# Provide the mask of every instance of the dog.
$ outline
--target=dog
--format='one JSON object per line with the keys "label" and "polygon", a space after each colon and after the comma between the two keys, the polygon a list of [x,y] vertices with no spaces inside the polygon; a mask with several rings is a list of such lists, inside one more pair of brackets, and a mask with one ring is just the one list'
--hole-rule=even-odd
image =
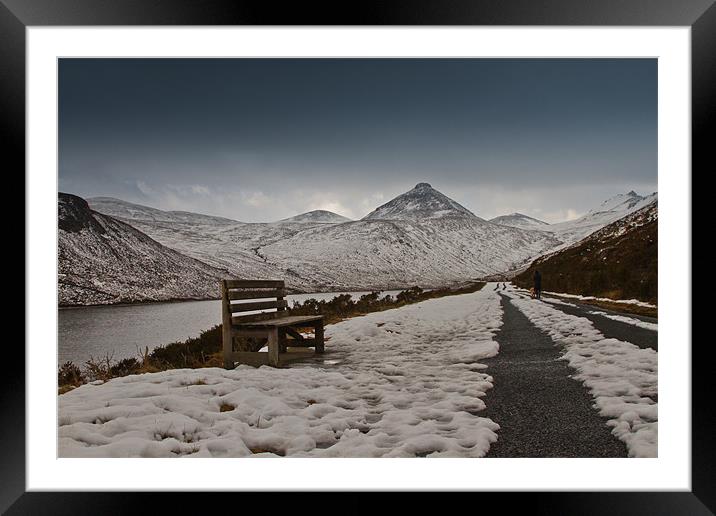
{"label": "dog", "polygon": [[534,287],[533,287],[531,288],[530,289],[530,296],[532,299],[536,298],[536,293]]}

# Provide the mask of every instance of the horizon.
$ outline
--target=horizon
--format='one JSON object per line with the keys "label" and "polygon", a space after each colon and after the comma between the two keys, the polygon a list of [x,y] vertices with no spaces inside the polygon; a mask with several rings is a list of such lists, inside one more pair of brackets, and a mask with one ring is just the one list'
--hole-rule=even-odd
{"label": "horizon", "polygon": [[167,211],[186,211],[251,222],[282,219],[315,210],[326,210],[356,220],[422,181],[439,184],[437,189],[485,220],[516,212],[550,223],[573,220],[617,193],[657,191],[657,65],[654,59],[59,59],[59,189],[85,198],[106,196]]}
{"label": "horizon", "polygon": [[[57,192],[77,196],[89,201],[93,199],[109,199],[166,212],[192,213],[198,215],[202,215],[228,219],[240,223],[255,223],[259,224],[281,222],[281,221],[309,213],[323,211],[349,218],[351,222],[363,220],[365,217],[384,204],[394,199],[394,197],[376,206],[362,216],[357,218],[352,218],[335,211],[320,209],[314,209],[300,212],[275,220],[251,221],[244,221],[233,218],[206,212],[202,212],[180,209],[165,210],[158,207],[126,200],[116,197],[104,195],[99,195],[88,197],[83,197],[75,193],[67,192]],[[503,214],[488,218],[484,217],[477,213],[468,206],[464,206],[476,216],[487,221],[491,221],[496,218],[518,215],[525,216],[552,225],[575,220],[599,206],[595,205],[586,211],[582,212],[571,218],[553,222],[549,222],[539,219],[518,211]],[[607,201],[621,195],[627,195],[633,193],[641,197],[647,197],[658,193],[658,191],[644,193],[640,193],[632,189],[626,192],[620,192],[604,199],[599,203]],[[453,198],[431,185],[431,188],[443,194],[452,199]],[[399,194],[398,196],[408,192],[413,188]]]}

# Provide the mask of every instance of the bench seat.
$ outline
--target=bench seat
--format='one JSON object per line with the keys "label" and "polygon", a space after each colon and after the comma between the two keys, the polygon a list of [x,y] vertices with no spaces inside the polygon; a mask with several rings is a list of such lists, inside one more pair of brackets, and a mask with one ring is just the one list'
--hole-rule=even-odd
{"label": "bench seat", "polygon": [[278,317],[274,319],[269,319],[260,321],[246,322],[238,322],[234,323],[234,327],[248,327],[257,328],[276,327],[291,326],[306,322],[311,322],[323,320],[323,315],[310,315],[308,316],[292,316]]}

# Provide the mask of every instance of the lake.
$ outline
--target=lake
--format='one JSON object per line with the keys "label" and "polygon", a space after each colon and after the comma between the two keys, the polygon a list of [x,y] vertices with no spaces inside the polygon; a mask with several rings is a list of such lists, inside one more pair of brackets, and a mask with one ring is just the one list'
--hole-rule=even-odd
{"label": "lake", "polygon": [[[58,365],[70,360],[81,367],[88,358],[102,359],[108,354],[115,360],[138,356],[138,350],[152,349],[158,346],[198,336],[201,331],[209,329],[221,322],[221,300],[216,300],[161,303],[60,308],[58,315]],[[286,296],[290,307],[295,300],[301,302],[307,299],[329,300],[343,292],[300,294]],[[369,292],[345,292],[355,299]],[[395,296],[400,290],[382,292],[381,297],[388,294]]]}

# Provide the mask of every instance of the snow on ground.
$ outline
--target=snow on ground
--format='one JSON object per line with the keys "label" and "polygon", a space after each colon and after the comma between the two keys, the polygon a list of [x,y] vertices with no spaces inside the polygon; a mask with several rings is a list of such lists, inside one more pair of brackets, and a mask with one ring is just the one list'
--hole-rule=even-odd
{"label": "snow on ground", "polygon": [[657,457],[658,426],[657,381],[657,371],[658,353],[651,348],[643,349],[628,342],[605,338],[588,319],[567,314],[540,301],[519,296],[513,288],[504,292],[510,296],[512,303],[529,318],[531,322],[551,336],[556,343],[564,347],[563,357],[578,373],[573,377],[584,383],[595,400],[595,406],[603,417],[609,418],[607,424],[612,427],[612,433],[626,443],[630,457]]}
{"label": "snow on ground", "polygon": [[59,397],[59,453],[60,457],[292,456],[345,457],[484,456],[497,437],[498,424],[477,414],[486,407],[482,399],[493,381],[478,360],[495,355],[499,348],[493,337],[503,322],[499,297],[490,284],[477,293],[446,297],[351,319],[326,327],[328,358],[325,362],[300,364],[286,369],[241,366],[231,371],[217,368],[176,370],[118,378],[101,385],[85,385]]}
{"label": "snow on ground", "polygon": [[573,307],[578,307],[580,306],[573,303],[569,303],[555,298],[546,299],[548,298],[546,298],[541,299],[545,302],[553,304],[566,306]]}
{"label": "snow on ground", "polygon": [[604,298],[591,296],[584,296],[572,294],[552,292],[544,291],[543,294],[547,294],[566,298],[570,298],[589,301],[589,300],[616,303],[630,304],[645,307],[653,308],[657,308],[657,305],[652,304],[634,299],[624,300],[616,300],[608,298]]}
{"label": "snow on ground", "polygon": [[[588,311],[589,314],[597,315],[617,321],[654,331],[658,331],[658,324],[640,320],[636,318],[599,311]],[[579,307],[577,305],[556,299],[543,299],[543,301],[553,304],[574,307]]]}
{"label": "snow on ground", "polygon": [[589,311],[590,314],[598,315],[617,321],[636,326],[650,330],[654,331],[658,331],[658,324],[640,320],[635,318],[612,314],[600,311]]}

